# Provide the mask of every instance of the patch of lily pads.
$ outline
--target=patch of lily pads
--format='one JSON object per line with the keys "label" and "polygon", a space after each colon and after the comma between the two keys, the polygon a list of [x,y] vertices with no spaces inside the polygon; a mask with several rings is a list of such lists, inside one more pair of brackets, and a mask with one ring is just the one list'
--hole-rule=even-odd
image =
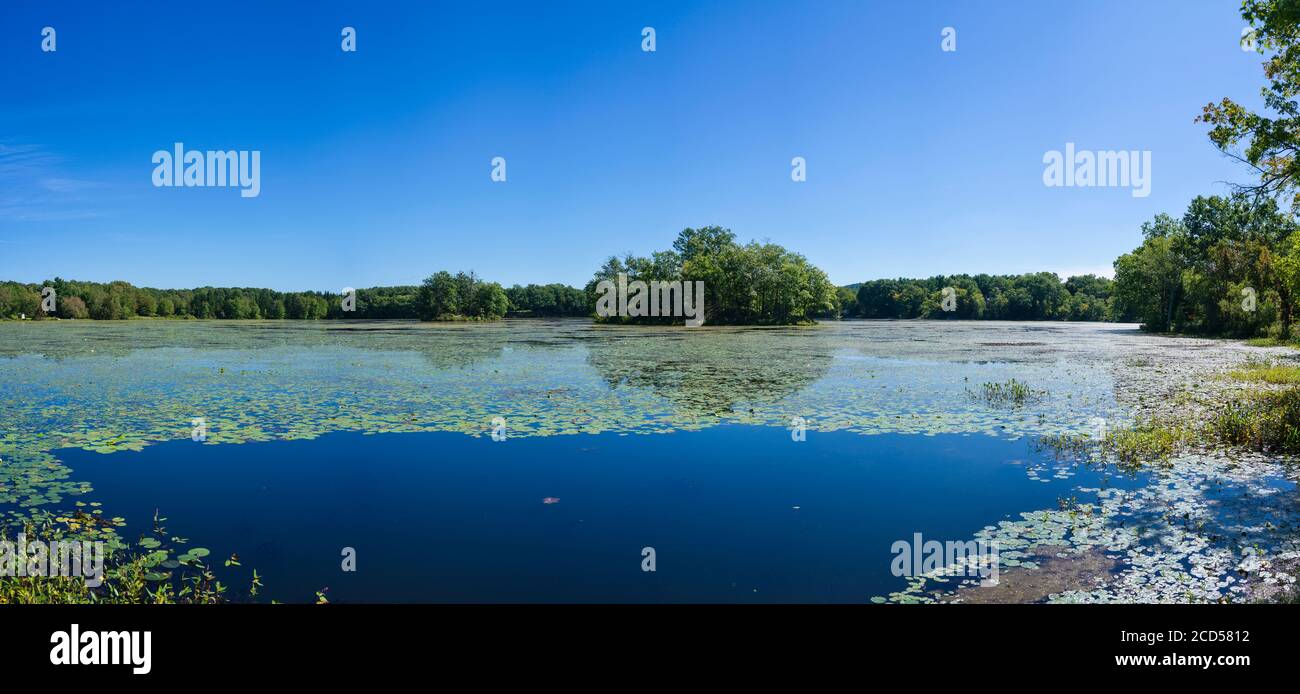
{"label": "patch of lily pads", "polygon": [[[1246,602],[1278,598],[1295,590],[1295,569],[1300,560],[1300,512],[1295,471],[1263,456],[1207,452],[1180,457],[1152,471],[1148,483],[1135,489],[1110,488],[1080,488],[1078,492],[1093,495],[1094,501],[1065,508],[1026,512],[975,532],[972,539],[995,543],[999,550],[1001,581],[1016,581],[1023,570],[1036,568],[1034,549],[1054,547],[1056,559],[1069,559],[1099,552],[1116,561],[1117,571],[1095,585],[1081,585],[1042,597],[1045,602],[1112,603]],[[948,570],[908,579],[906,587],[876,601],[901,603],[961,601],[961,590],[976,591],[974,578],[953,578]]]}

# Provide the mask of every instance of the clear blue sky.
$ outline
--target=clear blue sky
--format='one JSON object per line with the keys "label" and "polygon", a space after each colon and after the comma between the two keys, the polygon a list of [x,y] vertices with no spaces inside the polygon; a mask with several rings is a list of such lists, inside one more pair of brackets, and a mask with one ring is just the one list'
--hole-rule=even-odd
{"label": "clear blue sky", "polygon": [[[682,227],[715,224],[804,253],[839,285],[871,278],[959,273],[1106,270],[1115,256],[1138,245],[1140,223],[1161,211],[1180,213],[1194,195],[1226,192],[1222,180],[1244,180],[1247,173],[1215,152],[1194,118],[1205,103],[1227,96],[1255,105],[1263,81],[1259,55],[1241,51],[1237,2],[1200,0],[1073,2],[765,2],[757,0],[442,3],[434,2],[244,2],[180,3],[3,0],[0,17],[0,278],[36,282],[54,276],[162,287],[261,286],[290,290],[411,284],[439,269],[469,269],[504,284],[559,281],[580,286],[607,255],[665,249]],[[179,141],[192,148],[261,150],[261,195],[245,199],[232,188],[153,188],[151,155]],[[1084,149],[1139,149],[1153,152],[1152,193],[1141,199],[1120,188],[1046,188],[1042,155],[1069,141]],[[358,29],[358,52],[339,50],[344,25]],[[507,158],[508,182],[489,180],[493,156]],[[790,159],[806,157],[808,181],[791,182]],[[57,52],[40,51],[41,28],[57,29]],[[657,29],[657,52],[641,52],[641,28]],[[944,26],[957,29],[957,52],[939,50]]]}

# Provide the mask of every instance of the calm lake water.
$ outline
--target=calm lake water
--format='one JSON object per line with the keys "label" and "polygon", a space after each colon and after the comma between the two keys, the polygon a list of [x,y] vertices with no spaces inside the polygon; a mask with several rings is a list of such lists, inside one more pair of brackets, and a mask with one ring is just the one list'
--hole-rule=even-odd
{"label": "calm lake water", "polygon": [[[978,435],[816,434],[797,444],[784,429],[729,425],[701,431],[641,436],[609,434],[509,439],[500,442],[450,433],[364,435],[338,432],[313,440],[224,447],[175,442],[109,458],[86,451],[61,452],[77,474],[128,518],[149,518],[161,504],[170,528],[181,529],[222,557],[234,552],[267,577],[269,596],[285,601],[306,600],[325,585],[335,601],[859,601],[904,587],[889,571],[891,543],[920,531],[926,538],[961,539],[1011,511],[1055,505],[1080,479],[1067,478],[1041,483],[1025,475],[1037,457],[1025,444]],[[358,571],[341,572],[341,548],[356,548]],[[642,548],[655,548],[656,572],[642,572]]]}
{"label": "calm lake water", "polygon": [[[1004,569],[1037,567],[1027,554],[1041,545],[1088,557],[1105,551],[1120,572],[1144,571],[1147,550],[1132,535],[1136,490],[1165,488],[1056,461],[1033,446],[1038,436],[1124,425],[1137,406],[1235,354],[1231,345],[1153,338],[1121,324],[849,322],[802,328],[618,328],[577,321],[514,321],[485,325],[354,322],[74,322],[0,323],[0,520],[15,525],[47,511],[64,519],[79,509],[117,520],[109,533],[114,548],[158,554],[157,580],[175,579],[177,554],[202,546],[220,576],[238,589],[256,567],[273,599],[308,602],[324,587],[331,601],[864,601],[903,590],[908,581],[890,573],[891,543],[914,537],[957,542],[995,534],[1004,544]],[[1187,551],[1157,569],[1196,576],[1207,593],[1220,588],[1190,553],[1218,550],[1180,538]],[[975,395],[981,384],[1015,378],[1034,392],[1021,404],[988,403]],[[356,572],[340,570],[344,547],[356,549]],[[656,572],[641,571],[643,547],[655,548]],[[155,508],[166,518],[166,533],[151,533]],[[243,566],[220,566],[234,552]]]}

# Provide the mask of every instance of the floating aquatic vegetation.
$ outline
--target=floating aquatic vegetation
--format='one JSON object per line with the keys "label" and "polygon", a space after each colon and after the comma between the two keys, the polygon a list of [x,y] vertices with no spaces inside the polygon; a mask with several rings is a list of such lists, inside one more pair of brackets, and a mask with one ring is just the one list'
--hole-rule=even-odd
{"label": "floating aquatic vegetation", "polygon": [[[1063,368],[1054,360],[1007,354],[1016,364],[972,360],[988,351],[974,342],[988,331],[937,346],[932,359],[920,359],[915,344],[898,340],[901,333],[926,341],[951,331],[928,326],[883,329],[873,324],[840,324],[807,328],[708,328],[687,333],[675,329],[597,326],[581,321],[442,326],[396,323],[327,324],[151,321],[118,324],[66,322],[0,324],[0,374],[5,421],[0,436],[0,503],[39,506],[89,492],[51,452],[67,446],[109,454],[159,441],[190,438],[193,419],[205,419],[207,445],[315,437],[331,431],[400,432],[448,430],[483,436],[495,416],[507,419],[511,436],[615,432],[656,433],[734,423],[786,426],[791,416],[806,415],[812,431],[844,429],[864,433],[986,433],[1012,436],[1085,427],[1088,414],[1119,416],[1111,374],[1085,365]],[[995,412],[961,401],[963,383],[1022,372],[1076,397],[1011,412]]]}
{"label": "floating aquatic vegetation", "polygon": [[[1225,341],[1163,338],[1140,333],[1129,326],[1086,324],[982,324],[951,322],[842,322],[811,327],[686,329],[600,326],[574,320],[451,325],[383,322],[300,322],[176,321],[0,323],[0,508],[8,525],[29,521],[48,508],[88,529],[99,526],[67,515],[66,505],[92,492],[54,453],[72,446],[107,454],[169,440],[189,440],[194,419],[206,421],[206,446],[314,437],[333,431],[388,432],[450,431],[487,436],[495,417],[508,421],[508,437],[610,432],[652,434],[738,423],[786,427],[793,416],[803,417],[810,432],[840,430],[859,433],[984,434],[1010,437],[1090,434],[1098,418],[1117,431],[1140,419],[1181,417],[1193,422],[1208,418],[1226,394],[1250,385],[1220,376],[1246,363],[1251,349]],[[1052,509],[1043,523],[1029,516],[994,529],[1008,540],[1038,541],[1010,551],[1008,568],[1038,563],[1020,551],[1057,538],[1077,549],[1085,538],[1108,532],[1107,552],[1130,552],[1130,545],[1164,541],[1169,535],[1133,538],[1110,527],[1126,509],[1109,489],[1097,501],[1099,512],[1082,520]],[[1207,577],[1227,561],[1194,548],[1197,530],[1185,527],[1178,569],[1198,582],[1191,595],[1206,598],[1213,592],[1188,566],[1194,556]],[[139,548],[157,578],[202,555],[168,549],[178,543],[151,537],[160,545]],[[1174,570],[1166,553],[1137,552],[1122,559],[1123,571],[1140,576]],[[1005,384],[1009,409],[969,399],[971,383]],[[1027,468],[1031,479],[1068,478],[1068,465]],[[1147,595],[1114,587],[1106,595],[1122,599]],[[1280,561],[1272,543],[1256,561]],[[1172,469],[1194,474],[1197,464],[1175,462]],[[925,596],[904,590],[899,600],[921,601]],[[1169,587],[1161,584],[1155,595],[1171,599]]]}
{"label": "floating aquatic vegetation", "polygon": [[[1300,510],[1295,479],[1279,476],[1275,462],[1259,456],[1231,457],[1222,453],[1181,456],[1153,473],[1149,483],[1137,489],[1089,488],[1078,491],[1096,497],[1094,502],[1063,504],[1061,508],[1021,513],[1018,520],[1004,520],[975,532],[973,538],[998,545],[1002,571],[1000,592],[986,594],[968,584],[947,588],[926,577],[911,581],[906,588],[883,599],[892,602],[953,600],[984,601],[993,596],[1017,595],[1047,602],[1124,602],[1157,603],[1254,601],[1292,588],[1297,578],[1289,571],[1300,557]],[[1043,549],[1052,547],[1053,570],[1058,574],[1085,576],[1075,585],[1065,585],[1039,575],[1012,570],[1038,564],[1026,558],[1044,555]],[[1102,555],[1113,566],[1105,576],[1096,572],[1096,565]],[[1060,587],[1050,594],[1034,594],[1045,584]]]}
{"label": "floating aquatic vegetation", "polygon": [[984,382],[976,389],[967,389],[967,393],[975,400],[994,406],[1001,406],[1022,407],[1029,401],[1046,395],[1046,391],[1036,391],[1024,383],[1013,378],[1003,383]]}
{"label": "floating aquatic vegetation", "polygon": [[1107,431],[1100,437],[1073,433],[1053,434],[1040,437],[1036,443],[1037,449],[1054,451],[1058,459],[1063,457],[1072,458],[1087,464],[1103,466],[1115,461],[1123,470],[1133,472],[1151,465],[1164,464],[1177,452],[1193,445],[1196,439],[1196,431],[1179,423],[1165,423],[1141,422],[1136,424]]}

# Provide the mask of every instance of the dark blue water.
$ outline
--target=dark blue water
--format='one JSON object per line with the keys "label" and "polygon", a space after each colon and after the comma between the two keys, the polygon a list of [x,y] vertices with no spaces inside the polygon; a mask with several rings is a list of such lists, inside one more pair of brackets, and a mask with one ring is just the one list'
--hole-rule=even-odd
{"label": "dark blue water", "polygon": [[[809,432],[807,441],[795,443],[784,429],[724,425],[698,432],[626,436],[614,434],[515,438],[500,442],[453,433],[364,435],[338,432],[314,440],[221,445],[174,442],[108,456],[73,450],[61,451],[109,514],[128,518],[122,535],[130,540],[148,530],[155,507],[167,517],[167,529],[213,551],[210,559],[235,589],[242,589],[250,567],[265,576],[265,598],[309,602],[322,587],[333,602],[560,601],[861,601],[899,589],[905,582],[890,574],[891,544],[921,531],[927,540],[966,540],[977,529],[1022,511],[1053,507],[1078,484],[1097,485],[1096,472],[1044,483],[1026,478],[1024,462],[1039,459],[1027,443],[982,436],[865,435]],[[345,574],[340,565],[342,547],[356,548],[357,571]],[[656,549],[656,572],[642,572],[642,547]],[[223,572],[221,560],[237,551],[245,572]]]}

